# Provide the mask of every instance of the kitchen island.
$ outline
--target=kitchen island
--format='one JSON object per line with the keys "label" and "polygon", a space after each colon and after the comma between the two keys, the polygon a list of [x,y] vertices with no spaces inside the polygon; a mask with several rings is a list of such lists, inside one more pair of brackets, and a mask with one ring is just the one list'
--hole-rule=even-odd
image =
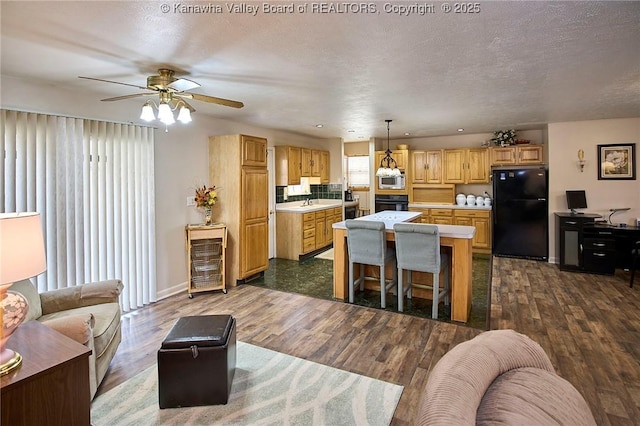
{"label": "kitchen island", "polygon": [[[441,246],[451,250],[451,268],[450,272],[451,286],[451,320],[461,322],[467,322],[471,308],[472,294],[472,242],[475,232],[474,226],[444,225],[436,225],[439,229]],[[348,269],[347,232],[345,221],[333,223],[334,257],[334,298],[346,301],[348,292]],[[387,241],[395,241],[395,236],[393,230],[393,224],[401,222],[418,222],[422,213],[403,211],[385,211],[361,217],[354,220],[362,220],[381,221],[385,223]]]}

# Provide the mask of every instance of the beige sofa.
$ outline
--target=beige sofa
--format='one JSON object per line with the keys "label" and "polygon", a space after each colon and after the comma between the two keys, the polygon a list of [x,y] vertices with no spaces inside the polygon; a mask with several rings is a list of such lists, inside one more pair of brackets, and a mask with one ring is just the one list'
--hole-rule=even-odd
{"label": "beige sofa", "polygon": [[29,310],[26,320],[37,320],[93,350],[89,360],[91,398],[93,398],[99,385],[104,377],[121,340],[120,309],[118,299],[124,285],[118,280],[112,280],[86,284],[40,293],[29,279],[13,283],[9,290],[17,291],[25,296],[29,304]]}
{"label": "beige sofa", "polygon": [[596,425],[590,409],[583,397],[570,383],[556,374],[548,357],[541,346],[526,336],[511,330],[497,330],[485,332],[468,341],[461,343],[443,356],[430,373],[416,418],[416,425],[463,425],[486,424],[519,425]]}

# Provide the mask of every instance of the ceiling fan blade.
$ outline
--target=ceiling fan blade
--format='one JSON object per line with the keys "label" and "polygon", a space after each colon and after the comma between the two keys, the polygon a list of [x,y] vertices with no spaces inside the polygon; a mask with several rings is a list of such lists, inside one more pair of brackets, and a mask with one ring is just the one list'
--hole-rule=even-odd
{"label": "ceiling fan blade", "polygon": [[194,89],[201,86],[201,85],[193,81],[182,78],[178,78],[166,86],[178,92],[181,92]]}
{"label": "ceiling fan blade", "polygon": [[140,93],[136,94],[126,95],[115,97],[102,99],[101,101],[116,101],[144,96],[154,96],[157,94],[155,93]]}
{"label": "ceiling fan blade", "polygon": [[116,84],[129,86],[141,89],[156,90],[154,89],[150,89],[147,87],[140,86],[131,84],[113,81],[95,78],[89,77],[79,76],[78,78],[103,82],[111,83]]}
{"label": "ceiling fan blade", "polygon": [[186,98],[205,102],[218,104],[236,108],[241,108],[245,105],[242,102],[225,99],[206,95],[202,95],[193,93],[181,93],[175,95]]}

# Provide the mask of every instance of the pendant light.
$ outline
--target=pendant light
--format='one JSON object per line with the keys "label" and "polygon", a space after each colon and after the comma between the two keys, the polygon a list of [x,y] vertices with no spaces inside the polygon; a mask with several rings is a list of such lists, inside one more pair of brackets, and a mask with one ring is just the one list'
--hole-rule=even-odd
{"label": "pendant light", "polygon": [[385,152],[386,156],[382,158],[378,169],[375,176],[389,177],[387,176],[400,176],[401,174],[400,170],[397,168],[397,164],[395,160],[390,156],[392,152],[389,147],[390,143],[390,123],[393,120],[387,119],[385,121],[387,124],[387,149]]}

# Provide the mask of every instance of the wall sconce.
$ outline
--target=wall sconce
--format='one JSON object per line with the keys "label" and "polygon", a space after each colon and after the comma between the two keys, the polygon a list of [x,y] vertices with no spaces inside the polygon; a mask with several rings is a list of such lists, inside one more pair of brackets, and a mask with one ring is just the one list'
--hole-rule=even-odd
{"label": "wall sconce", "polygon": [[584,171],[584,167],[586,163],[586,162],[584,159],[584,151],[581,149],[579,149],[577,154],[578,156],[578,164],[580,168],[581,173],[582,172]]}

